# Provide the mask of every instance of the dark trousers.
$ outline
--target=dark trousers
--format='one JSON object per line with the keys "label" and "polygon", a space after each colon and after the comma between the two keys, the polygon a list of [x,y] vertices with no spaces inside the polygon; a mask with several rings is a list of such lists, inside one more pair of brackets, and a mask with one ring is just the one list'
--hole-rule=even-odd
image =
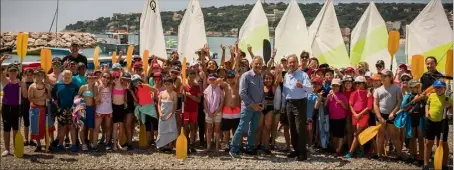
{"label": "dark trousers", "polygon": [[298,157],[307,158],[307,152],[306,147],[307,139],[306,141],[307,136],[306,127],[306,123],[307,119],[306,114],[307,99],[305,98],[303,99],[288,99],[287,102],[287,114],[289,121],[290,130],[291,136],[291,142],[294,149]]}

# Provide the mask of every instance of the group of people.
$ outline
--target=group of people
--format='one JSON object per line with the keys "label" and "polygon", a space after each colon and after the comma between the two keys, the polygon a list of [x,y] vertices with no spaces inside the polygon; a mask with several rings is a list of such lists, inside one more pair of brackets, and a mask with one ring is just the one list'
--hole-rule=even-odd
{"label": "group of people", "polygon": [[[182,127],[188,140],[188,153],[196,152],[196,146],[204,147],[208,151],[226,150],[233,158],[240,158],[241,152],[255,156],[258,152],[271,155],[273,150],[277,150],[276,139],[280,131],[284,133],[285,147],[279,149],[289,153],[288,157],[303,161],[308,159],[308,152],[313,153],[316,147],[347,158],[362,157],[366,152],[378,158],[387,157],[389,151],[395,152],[398,159],[419,162],[426,167],[431,159],[433,143],[441,139],[445,148],[443,166],[447,167],[448,155],[448,126],[443,117],[446,110],[452,108],[452,99],[445,95],[446,83],[438,78],[443,75],[436,70],[437,60],[433,57],[427,57],[425,61],[428,70],[419,81],[413,79],[410,68],[404,64],[400,65],[395,73],[386,69],[383,61],[377,61],[375,74],[370,71],[368,63],[360,62],[357,66],[338,69],[325,63],[321,64],[307,52],[283,57],[279,63],[274,62],[276,49],[266,65],[262,57],[254,55],[250,46],[248,52],[252,58],[249,62],[244,51],[240,51],[237,43],[229,48],[231,57],[220,64],[210,58],[207,45],[197,52],[200,59],[181,64],[179,54],[174,51],[168,60],[153,56],[147,61],[141,61],[141,57],[134,57],[131,71],[126,67],[127,63],[121,53],[113,66],[103,65],[99,71],[87,72],[87,58],[78,53],[78,44],[71,45],[72,54],[62,59],[53,58],[51,71],[47,73],[39,68],[23,68],[17,63],[9,64],[0,74],[3,88],[2,115],[5,150],[1,156],[11,155],[10,142],[10,130],[15,135],[19,129],[20,117],[24,123],[25,145],[36,145],[36,152],[42,151],[41,139],[51,144],[50,150],[57,152],[66,150],[64,143],[71,136],[70,150],[74,152],[91,150],[99,151],[99,144],[104,144],[106,150],[134,150],[132,141],[136,125],[145,127],[147,144],[165,152],[171,152]],[[363,145],[359,144],[358,136],[366,127],[382,124],[375,139]],[[126,144],[119,144],[124,133],[126,137]],[[421,93],[430,87],[434,87],[434,92]],[[402,152],[403,147],[409,148],[409,156]],[[225,58],[226,47],[221,45],[223,58]],[[46,129],[50,135],[50,141],[45,137]],[[143,62],[147,62],[149,67],[144,69]],[[57,129],[57,138],[53,135]]]}

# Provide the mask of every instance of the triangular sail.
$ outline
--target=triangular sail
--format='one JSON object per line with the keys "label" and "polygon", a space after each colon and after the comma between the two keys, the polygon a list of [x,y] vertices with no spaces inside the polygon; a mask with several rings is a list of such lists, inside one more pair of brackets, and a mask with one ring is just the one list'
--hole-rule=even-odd
{"label": "triangular sail", "polygon": [[[370,2],[368,7],[356,25],[352,32],[351,37],[350,61],[354,66],[363,61],[373,65],[378,60],[383,60],[385,63],[385,67],[388,69],[391,63],[391,58],[389,53],[387,49],[388,45],[388,34],[386,25],[383,19],[374,3],[375,2]],[[368,68],[373,72],[376,72],[376,67],[372,66]],[[393,59],[393,65],[396,66],[396,58]]]}
{"label": "triangular sail", "polygon": [[411,60],[411,56],[416,54],[420,54],[424,56],[424,57],[433,56],[438,60],[438,64],[437,68],[440,72],[444,72],[446,63],[446,54],[448,50],[452,47],[452,30],[440,0],[431,0],[425,8],[421,12],[412,22],[408,27],[407,36],[407,43],[409,59]]}
{"label": "triangular sail", "polygon": [[277,50],[277,54],[275,58],[275,62],[278,63],[282,57],[293,54],[300,55],[302,51],[306,51],[311,53],[312,51],[310,46],[311,42],[309,39],[309,35],[306,24],[306,21],[302,13],[296,0],[291,0],[279,23],[276,28],[275,33],[275,47]]}
{"label": "triangular sail", "polygon": [[251,57],[247,51],[247,46],[249,43],[252,47],[254,55],[263,56],[263,40],[269,40],[269,34],[268,21],[260,0],[258,0],[245,21],[241,28],[239,32],[239,40],[240,38],[239,46],[241,50],[245,52],[248,60],[251,60]]}
{"label": "triangular sail", "polygon": [[140,55],[142,55],[145,50],[148,50],[150,55],[155,55],[161,58],[167,58],[164,35],[163,32],[162,24],[159,7],[158,0],[146,0],[145,4],[140,20]]}
{"label": "triangular sail", "polygon": [[208,43],[207,42],[206,34],[205,30],[204,17],[198,0],[190,0],[182,20],[178,28],[178,52],[180,55],[180,60],[183,60],[183,57],[186,57],[188,62],[198,59],[198,55],[194,53],[204,47],[203,46]]}
{"label": "triangular sail", "polygon": [[327,0],[319,13],[316,17],[311,25],[308,30],[309,30],[310,41],[311,41],[312,56],[317,58],[322,63],[327,63],[336,67],[345,67],[351,64],[347,52],[346,48],[340,29],[335,11],[334,6],[331,0]]}

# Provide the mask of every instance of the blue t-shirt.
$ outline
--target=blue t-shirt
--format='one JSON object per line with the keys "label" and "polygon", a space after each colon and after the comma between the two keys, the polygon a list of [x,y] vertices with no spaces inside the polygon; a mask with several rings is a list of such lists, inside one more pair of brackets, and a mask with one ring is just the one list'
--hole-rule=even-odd
{"label": "blue t-shirt", "polygon": [[312,120],[314,109],[315,111],[315,104],[318,99],[317,93],[310,93],[309,95],[308,93],[307,100],[307,105],[306,109],[307,117],[308,120]]}
{"label": "blue t-shirt", "polygon": [[331,89],[331,82],[324,82],[323,85],[324,92],[323,97],[327,97],[327,96],[329,93]]}
{"label": "blue t-shirt", "polygon": [[72,77],[72,82],[80,88],[82,86],[86,84],[87,84],[87,80],[85,76],[77,75],[76,75]]}
{"label": "blue t-shirt", "polygon": [[78,94],[79,88],[76,84],[72,82],[69,84],[64,84],[63,82],[59,82],[53,87],[52,91],[52,95],[53,99],[57,101],[59,108],[65,109],[70,108],[72,107],[73,103],[74,97]]}

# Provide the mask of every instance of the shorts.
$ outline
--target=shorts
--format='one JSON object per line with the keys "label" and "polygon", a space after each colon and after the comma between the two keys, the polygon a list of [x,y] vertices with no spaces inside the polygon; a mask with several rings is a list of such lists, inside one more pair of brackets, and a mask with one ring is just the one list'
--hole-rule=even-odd
{"label": "shorts", "polygon": [[112,118],[112,114],[104,114],[96,113],[95,116],[96,119],[105,119],[106,118],[107,119]]}
{"label": "shorts", "polygon": [[355,119],[355,118],[353,115],[351,119],[352,121],[352,125],[354,126],[359,125],[359,127],[363,127],[361,128],[367,127],[369,120],[369,114],[363,114],[359,120]]}
{"label": "shorts", "polygon": [[145,123],[146,131],[149,132],[156,130],[157,132],[158,128],[158,119],[147,115],[145,115]]}
{"label": "shorts", "polygon": [[411,126],[414,127],[419,127],[420,123],[421,116],[418,114],[413,114],[409,115],[411,116]]}
{"label": "shorts", "polygon": [[241,108],[242,107],[238,106],[234,108],[228,107],[229,106],[224,106],[222,110],[222,118],[225,119],[236,119],[241,117]]}
{"label": "shorts", "polygon": [[215,114],[214,117],[209,117],[207,113],[205,113],[205,122],[208,123],[220,123],[222,119],[222,114]]}
{"label": "shorts", "polygon": [[284,114],[280,114],[280,123],[283,125],[289,126],[289,121],[286,113],[282,113]]}
{"label": "shorts", "polygon": [[444,128],[443,125],[443,121],[446,121],[444,120],[443,120],[439,122],[435,122],[428,119],[426,119],[426,123],[427,123],[425,131],[425,139],[430,140],[434,140],[436,136],[439,140],[440,136],[440,135],[443,131],[443,141],[447,142],[447,140],[449,133],[449,125],[446,123],[444,123]]}
{"label": "shorts", "polygon": [[122,123],[124,121],[125,115],[125,109],[124,105],[118,105],[112,104],[113,113],[112,114],[112,122],[115,123]]}
{"label": "shorts", "polygon": [[134,103],[128,103],[126,108],[125,109],[125,114],[127,114],[132,113],[130,114],[134,113],[135,108]]}
{"label": "shorts", "polygon": [[394,122],[395,116],[393,120],[389,120],[389,115],[391,114],[384,114],[382,113],[381,115],[383,119],[384,119],[387,124],[393,124],[394,126]]}
{"label": "shorts", "polygon": [[267,105],[263,111],[262,109],[262,114],[265,115],[271,111],[272,113],[274,110],[274,106],[272,106],[268,105],[268,107]]}
{"label": "shorts", "polygon": [[63,126],[70,125],[73,123],[72,116],[73,109],[72,108],[69,108],[65,109],[59,109],[59,112],[57,116],[57,119],[59,126]]}
{"label": "shorts", "polygon": [[228,131],[233,130],[231,131],[235,132],[239,124],[240,120],[240,118],[232,119],[228,119],[222,118],[221,125],[221,130],[224,131]]}
{"label": "shorts", "polygon": [[346,118],[341,118],[343,119],[329,119],[329,125],[330,131],[333,137],[342,138],[345,136],[345,132]]}
{"label": "shorts", "polygon": [[184,123],[197,124],[198,118],[198,112],[196,111],[193,112],[185,111],[183,114]]}
{"label": "shorts", "polygon": [[86,106],[85,112],[86,110],[86,115],[85,120],[82,120],[84,123],[85,128],[94,128],[95,124],[95,117],[94,106]]}
{"label": "shorts", "polygon": [[375,113],[371,112],[368,114],[370,115],[369,119],[369,123],[367,123],[371,126],[375,126],[377,122]]}
{"label": "shorts", "polygon": [[177,102],[177,110],[181,110],[182,108],[182,97],[178,97]]}
{"label": "shorts", "polygon": [[17,131],[19,128],[19,111],[20,107],[19,105],[15,106],[11,106],[3,104],[2,107],[2,113],[3,131],[6,132],[10,132],[12,128],[14,130],[12,131]]}
{"label": "shorts", "polygon": [[30,120],[29,116],[30,104],[29,100],[27,98],[23,99],[25,98],[22,99],[21,108],[21,113],[24,124],[24,127],[29,127],[30,125]]}

